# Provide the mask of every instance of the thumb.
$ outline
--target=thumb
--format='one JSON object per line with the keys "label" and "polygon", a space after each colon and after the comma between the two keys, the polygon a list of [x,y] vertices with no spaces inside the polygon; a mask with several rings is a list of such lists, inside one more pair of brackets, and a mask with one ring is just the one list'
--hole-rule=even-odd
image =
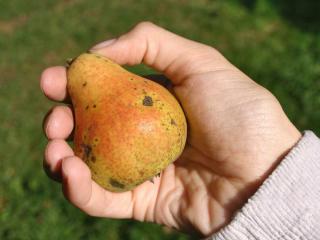
{"label": "thumb", "polygon": [[166,75],[172,81],[174,85],[180,84],[186,78],[191,75],[224,69],[235,68],[216,50],[209,46],[186,39],[148,22],[142,22],[135,26],[132,30],[116,39],[109,40],[93,47],[90,51],[103,55],[111,59],[121,65],[134,65],[143,63]]}

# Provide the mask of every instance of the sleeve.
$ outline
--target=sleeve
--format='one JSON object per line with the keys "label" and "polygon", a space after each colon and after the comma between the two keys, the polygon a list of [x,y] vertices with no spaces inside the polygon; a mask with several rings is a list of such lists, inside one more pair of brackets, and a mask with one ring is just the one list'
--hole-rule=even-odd
{"label": "sleeve", "polygon": [[235,215],[232,221],[225,227],[207,239],[210,240],[231,240],[254,239],[264,239],[268,240],[283,239],[320,239],[320,140],[312,131],[305,131],[302,138],[283,160],[257,191],[239,211]]}

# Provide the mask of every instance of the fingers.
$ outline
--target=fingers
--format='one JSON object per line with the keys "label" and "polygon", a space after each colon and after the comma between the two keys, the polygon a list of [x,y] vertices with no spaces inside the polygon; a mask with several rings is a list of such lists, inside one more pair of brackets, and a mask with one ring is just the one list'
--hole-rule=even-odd
{"label": "fingers", "polygon": [[44,161],[43,165],[46,172],[49,177],[57,181],[61,181],[61,169],[62,159],[69,157],[74,155],[74,153],[70,146],[64,140],[58,139],[56,139],[48,142],[45,152]]}
{"label": "fingers", "polygon": [[214,49],[206,45],[189,40],[174,34],[151,23],[143,22],[134,27],[132,30],[115,40],[100,44],[92,48],[91,51],[104,55],[110,58],[121,65],[125,64],[132,65],[139,64],[142,62],[163,73],[172,80],[175,85],[179,84],[182,80],[191,75],[221,69],[232,68],[233,66],[219,53]]}
{"label": "fingers", "polygon": [[44,121],[44,130],[46,135],[48,139],[64,139],[68,138],[72,131],[74,126],[74,123],[72,111],[69,107],[65,106],[56,106],[50,111],[48,115]]}
{"label": "fingers", "polygon": [[54,66],[56,67],[51,67],[44,70],[41,76],[40,81],[40,86],[42,90],[47,97],[52,100],[58,101],[62,101],[66,99],[67,97],[67,91],[66,87],[67,83],[66,71],[65,67],[59,66]]}
{"label": "fingers", "polygon": [[132,192],[118,193],[113,193],[105,190],[91,180],[91,174],[89,169],[83,161],[77,157],[67,157],[62,162],[63,190],[66,198],[73,204],[88,214],[93,216],[97,216],[113,218],[131,218],[133,210],[132,196]]}

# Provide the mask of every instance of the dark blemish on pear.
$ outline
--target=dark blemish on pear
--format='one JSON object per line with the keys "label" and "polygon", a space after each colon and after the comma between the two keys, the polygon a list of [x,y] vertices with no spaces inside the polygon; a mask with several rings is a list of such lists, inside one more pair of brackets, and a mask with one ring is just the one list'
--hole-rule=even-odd
{"label": "dark blemish on pear", "polygon": [[87,82],[85,82],[81,85],[84,87],[87,85]]}
{"label": "dark blemish on pear", "polygon": [[96,104],[95,105],[94,103],[93,108],[96,108]]}
{"label": "dark blemish on pear", "polygon": [[112,186],[116,188],[119,188],[124,189],[125,187],[125,185],[121,183],[114,179],[110,178],[109,182],[111,185]]}
{"label": "dark blemish on pear", "polygon": [[86,144],[81,144],[82,149],[83,147],[84,154],[83,158],[86,159],[88,159],[92,151],[92,147],[90,145]]}
{"label": "dark blemish on pear", "polygon": [[135,79],[131,78],[129,79],[132,81]]}
{"label": "dark blemish on pear", "polygon": [[160,177],[161,176],[161,172],[160,172],[156,175],[154,176],[156,177]]}
{"label": "dark blemish on pear", "polygon": [[171,125],[175,125],[176,126],[177,125],[175,121],[173,120],[175,119],[171,119],[171,123],[170,121]]}
{"label": "dark blemish on pear", "polygon": [[146,106],[153,106],[153,99],[149,96],[145,96],[143,100],[143,105]]}
{"label": "dark blemish on pear", "polygon": [[96,162],[96,157],[95,156],[91,156],[91,160],[92,162]]}
{"label": "dark blemish on pear", "polygon": [[88,104],[85,108],[85,110],[88,110],[89,109],[89,105]]}

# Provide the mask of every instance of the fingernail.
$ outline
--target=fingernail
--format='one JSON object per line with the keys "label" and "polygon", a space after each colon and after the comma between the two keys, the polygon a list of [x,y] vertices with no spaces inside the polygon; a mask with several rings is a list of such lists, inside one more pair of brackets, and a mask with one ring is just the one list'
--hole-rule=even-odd
{"label": "fingernail", "polygon": [[98,50],[102,48],[104,48],[112,44],[116,41],[116,38],[108,40],[107,40],[96,45],[91,48],[90,50]]}

